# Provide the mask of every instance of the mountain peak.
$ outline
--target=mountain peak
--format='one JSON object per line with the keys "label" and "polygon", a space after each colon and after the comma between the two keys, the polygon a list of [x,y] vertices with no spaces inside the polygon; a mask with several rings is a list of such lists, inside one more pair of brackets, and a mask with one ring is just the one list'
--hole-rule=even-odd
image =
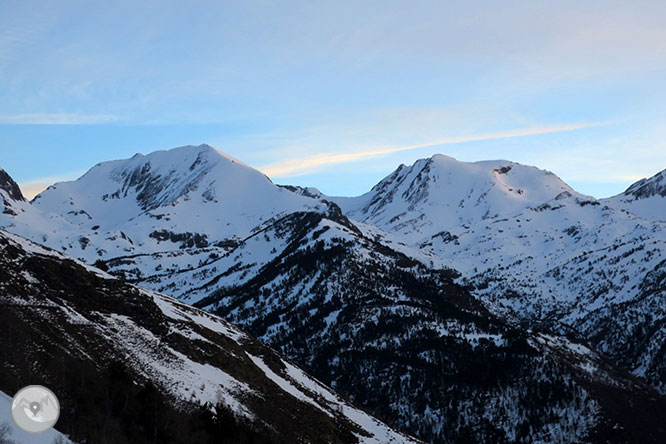
{"label": "mountain peak", "polygon": [[428,159],[434,162],[459,162],[458,160],[450,156],[442,154],[435,154]]}
{"label": "mountain peak", "polygon": [[5,191],[9,198],[15,201],[23,201],[27,200],[23,196],[19,186],[4,169],[0,168],[0,190]]}
{"label": "mountain peak", "polygon": [[505,159],[488,160],[476,161],[464,161],[460,160],[448,155],[438,153],[431,156],[430,158],[417,160],[417,162],[432,162],[437,163],[441,165],[447,165],[447,164],[451,166],[456,165],[460,166],[469,165],[487,165],[496,164],[501,166],[503,165],[505,166],[522,165]]}
{"label": "mountain peak", "polygon": [[666,197],[666,169],[649,178],[645,178],[638,181],[631,185],[623,194],[626,196],[632,196],[637,199],[643,199],[656,196]]}
{"label": "mountain peak", "polygon": [[496,160],[473,162],[463,162],[442,154],[437,154],[429,158],[418,160],[408,167],[400,167],[381,181],[369,192],[356,198],[334,199],[352,218],[377,225],[390,231],[396,231],[406,236],[408,240],[415,241],[423,236],[428,236],[445,229],[455,229],[472,222],[502,215],[512,215],[531,207],[541,205],[565,191],[582,197],[551,172],[505,160]]}
{"label": "mountain peak", "polygon": [[[149,154],[137,153],[129,159],[125,160],[136,160],[146,158],[161,156],[166,156],[176,158],[180,156],[189,157],[194,153],[198,155],[211,156],[210,159],[215,159],[216,157],[223,158],[235,163],[247,166],[246,164],[239,160],[208,144],[203,143],[199,145],[188,145],[150,152]],[[108,162],[102,162],[101,164],[110,163]],[[118,161],[109,161],[112,162],[120,162]]]}
{"label": "mountain peak", "polygon": [[18,212],[23,211],[20,207],[25,206],[17,203],[26,201],[18,185],[5,170],[0,168],[0,213],[11,216],[16,216]]}
{"label": "mountain peak", "polygon": [[631,185],[627,190],[620,194],[603,200],[603,202],[611,206],[631,213],[641,218],[650,219],[661,221],[666,221],[666,199],[666,169],[651,177],[642,179]]}
{"label": "mountain peak", "polygon": [[[234,178],[244,184],[249,181],[270,182],[266,176],[238,160],[206,144],[196,146],[190,145],[152,152],[146,155],[138,153],[128,159],[118,160],[99,163],[74,182],[64,182],[54,185],[38,196],[37,203],[43,206],[45,197],[57,192],[57,189],[70,189],[75,188],[86,196],[101,197],[105,201],[133,196],[142,210],[151,210],[161,206],[170,205],[198,190],[206,202],[214,200],[215,184],[225,183],[231,186]],[[100,192],[101,196],[93,196],[95,188]]]}
{"label": "mountain peak", "polygon": [[61,214],[69,223],[87,230],[92,229],[105,239],[124,235],[130,238],[149,239],[141,246],[128,241],[124,253],[143,251],[147,248],[165,248],[160,244],[164,236],[175,239],[188,238],[206,233],[207,242],[214,243],[234,236],[243,237],[249,235],[252,229],[282,213],[307,210],[319,204],[319,200],[305,194],[300,195],[275,185],[263,173],[208,145],[191,145],[134,156],[128,159],[105,162],[96,165],[75,181],[57,183],[40,194],[33,202],[35,208],[45,214]]}
{"label": "mountain peak", "polygon": [[162,150],[152,152],[146,155],[138,154],[139,157],[149,157],[168,156],[176,159],[180,156],[189,157],[194,153],[198,156],[209,156],[208,159],[213,160],[222,158],[234,163],[246,166],[248,165],[228,154],[227,154],[212,146],[204,143],[199,145],[188,145]]}

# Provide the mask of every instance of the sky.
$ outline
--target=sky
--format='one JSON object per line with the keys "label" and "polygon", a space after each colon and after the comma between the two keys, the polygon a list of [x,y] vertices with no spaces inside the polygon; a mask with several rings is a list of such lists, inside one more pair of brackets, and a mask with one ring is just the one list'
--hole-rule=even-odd
{"label": "sky", "polygon": [[553,171],[578,191],[600,198],[620,193],[632,183],[666,168],[666,3],[662,1],[442,1],[197,1],[142,0],[105,2],[0,0],[0,164],[30,197],[53,182],[77,178],[96,163],[179,146],[207,143],[268,174],[275,182],[316,187],[328,195],[360,195],[397,167],[440,152],[463,161],[506,159]]}

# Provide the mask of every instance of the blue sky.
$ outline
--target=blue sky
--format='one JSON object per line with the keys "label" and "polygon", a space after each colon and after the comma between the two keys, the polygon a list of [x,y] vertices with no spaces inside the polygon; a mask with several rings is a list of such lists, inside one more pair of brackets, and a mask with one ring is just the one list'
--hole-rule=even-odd
{"label": "blue sky", "polygon": [[318,1],[180,1],[48,2],[3,0],[0,6],[0,163],[30,194],[55,181],[75,178],[97,162],[183,145],[207,143],[268,173],[276,182],[315,186],[329,194],[354,195],[363,193],[398,165],[440,152],[465,161],[503,158],[551,170],[581,192],[602,198],[622,191],[632,182],[666,168],[666,5],[661,1],[478,1],[474,2]]}

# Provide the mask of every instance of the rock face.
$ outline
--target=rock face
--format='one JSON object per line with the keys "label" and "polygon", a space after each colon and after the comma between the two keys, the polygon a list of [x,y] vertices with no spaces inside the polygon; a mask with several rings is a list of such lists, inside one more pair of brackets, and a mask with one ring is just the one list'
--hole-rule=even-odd
{"label": "rock face", "polygon": [[4,170],[0,168],[0,191],[3,191],[11,200],[18,201],[26,201],[22,194],[18,185]]}
{"label": "rock face", "polygon": [[41,383],[50,387],[60,399],[62,410],[58,428],[80,442],[349,442],[414,442],[354,407],[275,352],[222,319],[178,302],[169,297],[132,286],[109,275],[16,236],[0,231],[0,330],[3,340],[0,346],[0,390],[10,393],[29,383]]}
{"label": "rock face", "polygon": [[636,199],[646,199],[655,196],[666,197],[666,171],[663,171],[648,179],[643,179],[630,186],[623,194],[625,196],[632,196]]}
{"label": "rock face", "polygon": [[4,213],[12,216],[16,216],[17,212],[15,208],[12,208],[19,202],[25,202],[25,199],[22,194],[18,185],[4,170],[0,168],[0,198],[3,202],[2,208]]}
{"label": "rock face", "polygon": [[666,382],[666,210],[658,176],[639,182],[615,198],[597,200],[577,193],[551,172],[506,161],[465,163],[440,155],[400,167],[366,194],[355,198],[331,198],[312,188],[276,186],[261,173],[207,146],[181,148],[98,165],[77,181],[54,185],[16,214],[0,214],[0,226],[102,268],[133,283],[169,295],[226,317],[291,358],[313,375],[387,423],[430,442],[563,442],[660,442],[666,420],[663,407]]}

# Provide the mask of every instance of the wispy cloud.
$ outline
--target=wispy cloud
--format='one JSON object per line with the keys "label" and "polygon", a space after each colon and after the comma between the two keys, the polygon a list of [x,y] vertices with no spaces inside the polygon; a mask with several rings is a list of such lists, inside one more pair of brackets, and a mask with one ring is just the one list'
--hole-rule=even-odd
{"label": "wispy cloud", "polygon": [[48,125],[73,125],[96,124],[113,122],[118,120],[118,116],[103,114],[94,114],[88,115],[60,113],[36,113],[34,114],[26,114],[0,115],[0,124],[4,124],[27,125],[31,124]]}
{"label": "wispy cloud", "polygon": [[306,174],[317,171],[322,167],[337,164],[353,162],[386,155],[397,152],[413,150],[429,147],[470,142],[474,142],[539,135],[578,130],[603,125],[605,123],[576,123],[545,126],[466,136],[445,138],[424,143],[402,146],[378,148],[361,151],[345,153],[320,153],[309,156],[293,158],[284,160],[258,168],[270,177],[291,177]]}

